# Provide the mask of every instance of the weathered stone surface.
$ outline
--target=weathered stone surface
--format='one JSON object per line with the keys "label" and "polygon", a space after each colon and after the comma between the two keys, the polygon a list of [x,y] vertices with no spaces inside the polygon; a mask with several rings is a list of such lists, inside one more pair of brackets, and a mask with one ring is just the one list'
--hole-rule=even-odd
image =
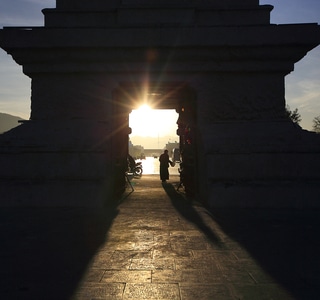
{"label": "weathered stone surface", "polygon": [[223,282],[223,276],[221,276],[221,273],[209,272],[201,269],[197,270],[191,269],[186,269],[182,270],[156,270],[152,271],[152,282],[161,283],[168,282],[175,283],[179,283],[180,287],[190,286],[194,286],[196,289],[200,285],[209,285]]}
{"label": "weathered stone surface", "polygon": [[131,264],[130,269],[135,270],[157,270],[170,269],[174,269],[175,265],[174,264],[174,259],[166,258],[160,258],[158,259],[132,259],[132,263]]}
{"label": "weathered stone surface", "polygon": [[161,284],[153,283],[151,284],[127,284],[124,293],[124,299],[148,299],[175,300],[180,300],[179,286],[176,284],[167,284],[169,283]]}
{"label": "weathered stone surface", "polygon": [[202,286],[198,286],[196,290],[193,286],[185,286],[181,288],[181,294],[183,299],[191,300],[194,299],[200,299],[209,300],[216,299],[220,300],[225,299],[232,299],[232,294],[229,290],[227,286],[223,285],[206,285]]}
{"label": "weathered stone surface", "polygon": [[143,282],[147,283],[151,283],[151,271],[137,271],[133,270],[127,271],[109,271],[109,270],[104,273],[102,278],[101,281],[108,282],[130,283],[143,283]]}
{"label": "weathered stone surface", "polygon": [[89,298],[102,300],[103,299],[109,299],[109,300],[113,299],[117,300],[118,299],[123,299],[123,290],[125,286],[124,284],[118,283],[106,283],[102,284],[93,284],[84,286],[79,288],[71,299],[74,300],[84,300]]}

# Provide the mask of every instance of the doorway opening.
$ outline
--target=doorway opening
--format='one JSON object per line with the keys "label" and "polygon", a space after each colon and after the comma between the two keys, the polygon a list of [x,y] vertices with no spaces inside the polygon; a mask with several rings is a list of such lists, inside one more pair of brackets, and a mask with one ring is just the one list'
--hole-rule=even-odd
{"label": "doorway opening", "polygon": [[[179,139],[177,132],[178,127],[177,122],[179,115],[175,109],[154,109],[147,105],[143,105],[136,109],[132,110],[129,116],[129,126],[131,129],[131,134],[129,134],[129,141],[128,150],[130,155],[136,160],[141,162],[143,166],[143,174],[159,174],[159,157],[163,152],[164,148],[168,150],[170,159],[174,161],[174,152],[180,148]],[[176,159],[177,164],[173,167],[170,168],[170,175],[179,175],[178,171],[180,159]]]}
{"label": "doorway opening", "polygon": [[[170,82],[160,84],[149,82],[146,89],[144,82],[124,82],[119,84],[118,88],[114,90],[113,97],[113,101],[114,105],[112,122],[114,127],[113,131],[117,133],[113,138],[112,143],[112,155],[114,163],[113,170],[113,175],[115,189],[121,191],[125,185],[124,175],[128,168],[128,159],[130,139],[135,130],[130,117],[131,113],[142,105],[148,105],[154,109],[162,111],[166,110],[173,111],[175,115],[175,119],[172,123],[165,120],[161,120],[160,124],[164,122],[171,124],[176,129],[176,134],[172,141],[178,143],[181,161],[180,167],[183,164],[183,185],[186,192],[193,194],[197,192],[198,187],[197,178],[198,168],[197,161],[197,136],[196,103],[196,93],[194,89],[190,87],[188,83],[182,82]],[[151,132],[156,135],[157,140],[158,131],[154,126],[156,122],[149,119],[149,124],[144,124],[143,127],[150,127]],[[164,145],[159,142],[159,147],[162,151],[168,145]],[[146,106],[145,108],[144,114],[148,114]],[[153,156],[158,156],[158,153]],[[151,110],[149,114],[151,117]],[[157,149],[158,145],[156,141]]]}

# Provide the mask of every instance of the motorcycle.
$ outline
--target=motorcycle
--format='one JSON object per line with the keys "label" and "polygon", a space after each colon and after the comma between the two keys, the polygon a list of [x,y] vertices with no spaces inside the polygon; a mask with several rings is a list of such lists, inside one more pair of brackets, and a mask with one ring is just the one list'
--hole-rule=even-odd
{"label": "motorcycle", "polygon": [[136,162],[131,155],[129,155],[127,156],[128,168],[129,172],[133,174],[135,176],[142,176],[143,170],[142,166],[142,162]]}
{"label": "motorcycle", "polygon": [[142,176],[143,170],[142,166],[142,162],[136,162],[134,168],[133,167],[133,172],[134,176]]}

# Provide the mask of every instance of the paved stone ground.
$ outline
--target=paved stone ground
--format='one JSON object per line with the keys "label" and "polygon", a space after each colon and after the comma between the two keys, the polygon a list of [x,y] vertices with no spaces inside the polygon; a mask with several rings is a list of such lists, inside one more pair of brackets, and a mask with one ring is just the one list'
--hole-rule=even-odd
{"label": "paved stone ground", "polygon": [[131,193],[129,189],[119,205],[106,211],[95,212],[88,210],[70,208],[60,209],[22,209],[2,208],[0,212],[0,231],[1,237],[0,260],[0,299],[70,299],[74,300],[91,299],[147,299],[178,300],[272,299],[319,299],[320,285],[319,233],[320,225],[319,211],[257,210],[215,210],[210,212],[195,201],[191,202],[181,193],[176,191],[178,176],[172,176],[168,184],[162,185],[157,176],[147,175],[133,181],[135,191]]}

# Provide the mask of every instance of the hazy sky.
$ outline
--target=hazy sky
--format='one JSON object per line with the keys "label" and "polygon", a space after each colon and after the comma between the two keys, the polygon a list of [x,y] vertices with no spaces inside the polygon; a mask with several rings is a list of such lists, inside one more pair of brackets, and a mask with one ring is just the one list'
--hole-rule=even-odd
{"label": "hazy sky", "polygon": [[[308,129],[312,129],[312,120],[315,116],[320,115],[320,46],[313,50],[301,61],[295,65],[295,71],[286,77],[286,99],[291,109],[298,108],[302,118],[302,127]],[[0,112],[7,113],[29,119],[30,111],[30,79],[22,74],[21,67],[16,64],[7,53],[0,48]],[[41,12],[43,8],[55,7],[55,0],[1,0],[0,5],[0,29],[4,26],[43,26],[43,16]],[[271,4],[275,7],[271,14],[271,23],[281,24],[294,23],[320,23],[320,0],[260,0],[260,4]],[[176,118],[171,123],[175,127]]]}

